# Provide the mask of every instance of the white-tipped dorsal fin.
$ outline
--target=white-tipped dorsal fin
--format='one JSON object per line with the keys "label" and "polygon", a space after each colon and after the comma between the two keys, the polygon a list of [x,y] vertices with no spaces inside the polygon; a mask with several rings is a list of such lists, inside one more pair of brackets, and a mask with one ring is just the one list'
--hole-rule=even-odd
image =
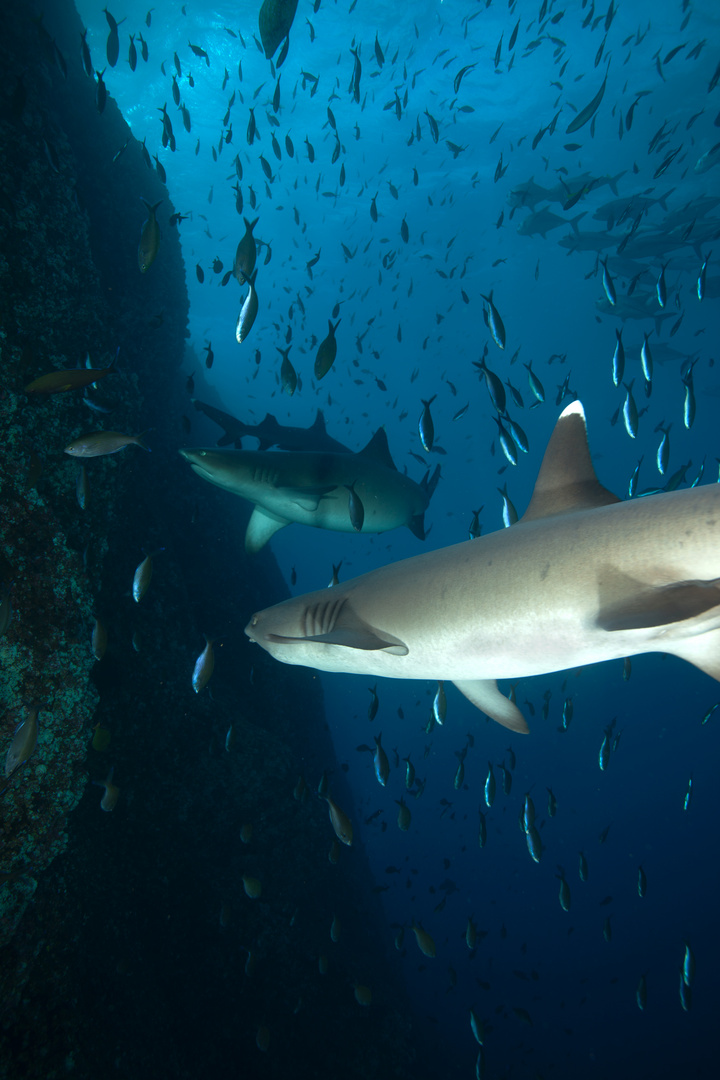
{"label": "white-tipped dorsal fin", "polygon": [[604,506],[621,501],[599,483],[592,462],[588,445],[585,413],[581,402],[576,400],[565,408],[558,419],[546,449],[529,506],[521,519],[522,523],[541,518]]}

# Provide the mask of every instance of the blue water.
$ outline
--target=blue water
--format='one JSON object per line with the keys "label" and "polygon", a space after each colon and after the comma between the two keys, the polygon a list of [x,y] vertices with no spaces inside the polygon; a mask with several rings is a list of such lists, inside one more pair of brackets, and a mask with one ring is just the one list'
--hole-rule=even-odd
{"label": "blue water", "polygon": [[[134,133],[164,164],[174,205],[193,216],[180,225],[191,310],[186,374],[195,371],[196,393],[250,423],[271,410],[283,424],[308,425],[322,407],[331,434],[357,450],[384,424],[396,465],[419,481],[425,470],[410,452],[442,467],[442,479],[425,519],[432,528],[424,544],[404,529],[376,537],[288,527],[270,541],[285,578],[296,567],[298,593],[324,586],[342,558],[342,578],[464,538],[478,506],[485,533],[503,527],[498,489],[504,482],[522,514],[559,409],[554,398],[564,378],[583,401],[600,481],[623,497],[641,456],[640,490],[664,484],[655,463],[660,423],[672,424],[669,475],[690,460],[689,483],[705,461],[704,483],[718,479],[718,254],[720,221],[695,200],[718,194],[717,169],[696,173],[694,164],[719,141],[720,87],[707,91],[719,58],[720,9],[712,3],[623,3],[610,21],[601,61],[594,64],[606,31],[604,10],[584,29],[587,4],[549,5],[540,31],[537,4],[420,3],[404,5],[300,3],[280,81],[280,110],[272,112],[275,77],[257,46],[257,4],[184,5],[157,0],[148,29],[143,4],[124,3],[120,63],[104,77]],[[388,965],[401,966],[418,1016],[428,1019],[446,1075],[472,1076],[477,1050],[469,1025],[470,1007],[485,1021],[488,1076],[714,1076],[711,1036],[720,950],[714,909],[717,880],[714,786],[720,715],[700,725],[720,691],[710,678],[672,658],[636,657],[627,681],[620,662],[521,682],[517,699],[535,704],[530,737],[510,736],[449,688],[445,727],[424,734],[435,684],[380,681],[378,718],[366,721],[372,678],[323,675],[328,723],[355,797],[354,826],[384,893]],[[611,244],[605,250],[620,299],[645,267],[634,294],[651,293],[665,261],[669,314],[657,334],[654,318],[624,321],[608,313],[595,251],[570,254],[557,241],[572,233],[569,223],[532,238],[516,231],[532,211],[523,205],[512,214],[511,192],[532,178],[547,189],[585,174],[614,178],[618,196],[667,197],[649,210],[640,227],[691,234],[664,255],[622,262]],[[229,269],[243,229],[233,193],[235,153],[243,164],[244,216],[260,218],[255,234],[272,247],[259,250],[259,316],[248,341],[239,346],[233,332],[243,292],[211,269],[216,257]],[[526,408],[510,408],[529,436],[530,453],[508,466],[498,445],[491,401],[473,366],[487,342],[489,367],[520,389]],[[395,766],[385,791],[374,778],[370,754],[354,749],[380,730],[390,757],[409,754],[426,785],[422,798],[407,797],[413,823],[405,835],[394,824],[405,775]],[[635,439],[612,417],[626,396],[610,379],[616,328],[621,327],[638,408],[648,406]],[[333,306],[341,301],[337,361],[321,384],[313,382],[314,339],[323,339]],[[587,192],[571,210],[548,206],[567,221],[584,211],[580,231],[606,228],[593,214],[616,195],[605,183]],[[545,853],[539,866],[531,860],[517,819],[527,790],[535,800]],[[107,24],[98,3],[78,2],[96,68],[103,69]],[[481,295],[490,291],[507,327],[507,348],[498,350],[483,321]],[[683,1012],[678,991],[685,940],[698,958],[691,1009]],[[302,387],[291,399],[279,387],[280,353],[289,335]],[[417,430],[422,400],[436,395],[432,411],[441,454],[423,452]],[[697,415],[689,430],[683,422],[682,364],[693,357]],[[606,92],[592,123],[567,136],[566,126],[596,94],[608,69]],[[604,728],[616,715],[620,742],[604,773],[597,763]],[[129,71],[126,33],[140,30],[148,43],[150,60]],[[188,135],[171,97],[175,51],[184,71],[178,82],[193,125]],[[649,332],[656,368],[649,400],[638,356],[644,333]],[[408,926],[419,919],[438,945],[435,960],[419,954]],[[511,795],[502,795],[498,767],[511,745],[517,757]],[[166,101],[177,140],[176,153],[161,147],[160,109]],[[531,363],[546,387],[546,402],[535,409],[523,364]],[[488,761],[494,764],[499,793],[491,810],[482,804]],[[474,738],[461,791],[452,784],[467,732]],[[220,430],[198,418],[190,440],[212,446]],[[573,899],[569,913],[558,904],[557,865],[563,866]],[[470,955],[463,938],[469,915],[487,935]],[[235,91],[231,137],[215,160],[229,99]],[[363,63],[359,105],[352,101],[353,46]],[[704,302],[695,295],[699,267],[712,248]],[[569,731],[558,731],[564,698],[575,704]],[[249,106],[254,106],[260,139],[247,145]],[[647,1007],[640,1012],[634,994],[642,974],[647,979]],[[487,844],[478,847],[478,807],[487,813]],[[334,165],[330,104],[343,150]],[[559,112],[556,127],[532,149],[533,138]],[[578,879],[578,851],[589,861],[588,883]],[[649,881],[642,900],[635,887],[640,863]],[[466,64],[475,64],[455,94],[452,80]],[[545,811],[548,786],[558,799],[554,819]],[[207,50],[211,64],[191,54],[188,40]],[[207,342],[216,354],[212,371],[202,367]],[[440,141],[433,143],[426,109],[439,124]],[[549,719],[540,718],[544,691],[551,690]],[[407,927],[402,952],[392,945],[399,926]],[[271,165],[274,180],[267,187],[259,154]],[[377,34],[386,60],[380,68],[373,49]],[[682,805],[692,775],[694,796],[687,812]],[[680,151],[662,175],[653,175],[676,148]],[[290,132],[296,155],[288,159],[283,138]],[[510,54],[507,43],[519,18],[518,41]],[[273,130],[282,149],[279,162],[270,147]],[[663,124],[665,133],[651,154],[649,144]],[[612,230],[621,239],[632,216]],[[465,148],[455,159],[445,140]],[[150,273],[162,274],[162,250]],[[602,935],[609,914],[613,940]],[[377,192],[378,222],[369,212]]]}

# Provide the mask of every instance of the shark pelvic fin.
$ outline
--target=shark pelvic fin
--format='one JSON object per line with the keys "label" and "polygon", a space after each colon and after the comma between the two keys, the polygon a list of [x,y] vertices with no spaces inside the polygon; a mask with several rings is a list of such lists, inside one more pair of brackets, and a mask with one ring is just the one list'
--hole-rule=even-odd
{"label": "shark pelvic fin", "polygon": [[[657,588],[628,587],[620,599],[601,607],[597,617],[597,626],[609,632],[653,628],[681,622],[700,616],[720,605],[720,579],[705,581],[688,581]],[[689,646],[699,638],[692,637]],[[630,579],[623,580],[630,586]]]}
{"label": "shark pelvic fin", "polygon": [[556,424],[547,447],[529,506],[521,519],[522,523],[546,517],[609,505],[621,501],[600,484],[595,473],[589,450],[584,409],[579,401],[573,401],[561,414]]}
{"label": "shark pelvic fin", "polygon": [[278,486],[277,491],[285,496],[289,500],[297,504],[301,509],[309,511],[316,511],[321,500],[329,495],[333,491],[337,489],[337,485],[333,485],[319,486],[296,487],[286,486]]}
{"label": "shark pelvic fin", "polygon": [[256,505],[250,518],[245,537],[245,550],[250,554],[258,553],[278,530],[289,524],[288,520],[273,515]]}
{"label": "shark pelvic fin", "polygon": [[466,698],[489,717],[503,726],[515,732],[525,734],[529,733],[529,728],[522,714],[515,704],[508,699],[499,691],[495,680],[454,680],[455,685]]}
{"label": "shark pelvic fin", "polygon": [[716,680],[720,682],[720,629],[715,629],[705,633],[672,642],[671,654],[687,661]]}

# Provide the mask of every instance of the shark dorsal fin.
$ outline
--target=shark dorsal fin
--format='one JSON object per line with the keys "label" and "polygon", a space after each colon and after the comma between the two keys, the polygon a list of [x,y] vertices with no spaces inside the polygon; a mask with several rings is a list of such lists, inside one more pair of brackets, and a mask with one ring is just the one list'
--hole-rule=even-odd
{"label": "shark dorsal fin", "polygon": [[316,432],[326,433],[326,424],[324,415],[321,409],[318,408],[315,419],[312,425],[312,430]]}
{"label": "shark dorsal fin", "polygon": [[580,401],[574,401],[561,413],[548,444],[529,506],[521,521],[526,522],[546,517],[609,505],[621,501],[600,484],[595,473],[589,450],[584,409]]}
{"label": "shark dorsal fin", "polygon": [[380,426],[365,447],[358,452],[358,456],[361,456],[375,460],[389,468],[396,470],[396,467],[390,452],[386,433],[384,428]]}

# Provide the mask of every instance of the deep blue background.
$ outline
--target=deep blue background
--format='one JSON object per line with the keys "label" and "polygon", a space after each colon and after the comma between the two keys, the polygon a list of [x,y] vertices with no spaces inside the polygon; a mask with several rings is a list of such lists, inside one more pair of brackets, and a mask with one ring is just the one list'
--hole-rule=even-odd
{"label": "deep blue background", "polygon": [[[707,92],[718,58],[720,13],[712,3],[624,3],[611,23],[600,64],[594,62],[606,29],[604,10],[584,29],[587,6],[551,4],[539,30],[537,4],[420,3],[395,5],[300,2],[281,79],[279,127],[270,128],[275,77],[256,44],[257,3],[179,4],[157,0],[147,29],[144,3],[111,7],[121,26],[121,60],[105,79],[135,133],[163,161],[175,205],[194,216],[180,225],[192,308],[186,374],[195,369],[196,392],[250,422],[271,411],[283,422],[309,424],[321,406],[332,435],[358,450],[384,424],[397,466],[419,480],[424,470],[409,452],[442,464],[442,480],[426,517],[433,529],[424,545],[405,530],[369,538],[289,527],[270,542],[286,577],[297,567],[297,593],[323,586],[341,558],[343,578],[426,549],[462,540],[478,505],[485,532],[502,526],[498,487],[505,483],[522,514],[556,416],[555,393],[566,374],[586,407],[591,447],[601,481],[623,497],[641,455],[640,490],[663,483],[655,467],[658,422],[672,423],[670,473],[691,459],[690,481],[706,458],[705,483],[717,480],[719,379],[714,367],[718,327],[716,260],[708,269],[708,298],[700,305],[694,291],[701,260],[717,242],[691,245],[706,224],[696,199],[717,192],[717,170],[695,174],[695,161],[719,140],[720,88]],[[367,847],[386,905],[388,963],[402,965],[419,1014],[436,1027],[439,1061],[452,1074],[471,1075],[476,1051],[469,1025],[470,1006],[488,1022],[487,1059],[491,1076],[710,1076],[719,953],[715,908],[717,838],[714,787],[719,718],[702,727],[701,718],[720,695],[711,679],[672,658],[634,658],[631,679],[624,682],[620,662],[522,682],[517,695],[537,707],[529,738],[513,737],[481,716],[450,686],[447,725],[424,735],[435,684],[381,682],[379,717],[368,725],[369,679],[323,675],[329,724],[356,797],[356,840]],[[635,441],[611,417],[625,397],[610,381],[617,317],[607,314],[594,251],[570,255],[558,243],[569,224],[532,238],[516,233],[529,210],[512,211],[511,192],[530,178],[549,188],[585,173],[616,177],[619,196],[667,196],[667,212],[655,205],[641,226],[666,232],[697,220],[689,243],[631,267],[606,248],[619,295],[644,264],[649,268],[635,293],[650,292],[665,260],[671,315],[651,342],[657,363],[651,399],[645,400],[638,348],[653,319],[625,321],[624,341],[638,406],[650,405]],[[242,295],[233,279],[224,289],[210,265],[217,256],[229,270],[243,226],[234,205],[235,153],[242,159],[245,215],[260,218],[255,234],[273,247],[269,265],[259,256],[259,316],[248,341],[239,347],[233,333]],[[527,408],[510,410],[529,435],[531,453],[504,469],[489,399],[472,366],[488,341],[490,366],[520,389]],[[370,755],[354,751],[381,730],[385,747],[409,754],[427,785],[422,799],[408,799],[414,819],[407,835],[394,824],[404,773],[394,767],[386,791],[376,785]],[[487,811],[488,845],[477,847],[478,816],[488,762],[501,763],[510,744],[518,757],[512,792]],[[337,364],[318,387],[311,376],[315,350],[336,301],[342,301]],[[540,866],[531,862],[517,819],[527,790],[535,799],[545,852]],[[103,69],[107,25],[99,3],[78,2],[96,68]],[[558,201],[548,209],[568,219],[585,210],[580,229],[604,229],[595,210],[616,196],[604,183],[564,214]],[[435,960],[423,959],[407,929],[402,956],[392,947],[397,926],[420,920],[438,944]],[[697,420],[690,431],[683,428],[681,362],[696,356]],[[677,987],[685,939],[698,957],[692,1011],[682,1012]],[[481,294],[491,291],[507,327],[507,349],[499,352],[483,323]],[[422,399],[433,396],[437,442],[447,454],[423,454],[417,431]],[[278,388],[280,354],[289,334],[302,388],[291,400]],[[566,127],[598,90],[610,56],[609,81],[594,124],[567,136]],[[181,93],[193,120],[188,135],[170,94],[174,51],[182,62]],[[622,739],[605,773],[597,765],[604,727],[615,716]],[[132,73],[126,61],[128,33],[140,30],[149,44],[149,60]],[[531,363],[548,391],[546,403],[534,410],[523,363]],[[474,736],[463,789],[455,792],[452,778],[468,731]],[[194,415],[189,445],[213,444],[220,430]],[[162,150],[158,108],[167,102],[178,151]],[[487,935],[471,958],[463,940],[468,915]],[[233,135],[214,161],[227,104],[234,90]],[[573,899],[569,914],[558,903],[557,865],[564,867]],[[351,100],[354,46],[363,64],[360,105]],[[343,151],[334,166],[327,105],[335,116]],[[563,698],[575,702],[570,731],[558,733]],[[260,140],[247,145],[248,106],[254,105]],[[647,976],[647,1010],[639,1012],[634,993],[642,974]],[[532,150],[533,137],[560,111],[557,127]],[[588,858],[589,881],[581,884],[576,869],[581,848]],[[557,817],[546,818],[546,787],[558,797]],[[315,96],[302,87],[302,70],[320,78]],[[682,147],[666,174],[653,178],[664,156]],[[647,897],[636,895],[638,864],[648,875]],[[240,632],[250,613],[238,611],[237,650],[248,650]],[[217,357],[211,372],[201,366],[207,341]],[[138,190],[127,193],[137,204],[138,236],[145,214]],[[211,65],[191,54],[188,40],[207,49]],[[425,109],[438,121],[441,141],[433,143]],[[552,690],[548,722],[539,717],[544,691]],[[649,154],[649,141],[664,123],[667,137]],[[695,793],[688,813],[682,803],[691,774]],[[372,48],[377,34],[386,58],[381,69]],[[260,153],[275,174],[267,191]],[[447,880],[458,886],[437,913]],[[532,1028],[512,1013],[517,1006],[530,1012]],[[601,931],[609,913],[614,936],[608,944]],[[506,47],[517,20],[521,21],[513,54]],[[283,152],[279,162],[270,148],[273,129]],[[455,95],[456,72],[474,62]],[[639,92],[632,128],[622,122]],[[315,146],[315,164],[306,160],[305,137]],[[294,141],[295,158],[285,155],[285,133]],[[379,221],[370,220],[370,201],[376,193]],[[685,319],[672,339],[668,331],[683,311]],[[450,418],[468,401],[471,407],[459,422]],[[454,159],[444,140],[466,148]],[[163,273],[162,249],[149,274]],[[305,263],[322,252],[311,278]],[[500,153],[507,173],[494,181]],[[685,57],[704,38],[699,59]]]}

